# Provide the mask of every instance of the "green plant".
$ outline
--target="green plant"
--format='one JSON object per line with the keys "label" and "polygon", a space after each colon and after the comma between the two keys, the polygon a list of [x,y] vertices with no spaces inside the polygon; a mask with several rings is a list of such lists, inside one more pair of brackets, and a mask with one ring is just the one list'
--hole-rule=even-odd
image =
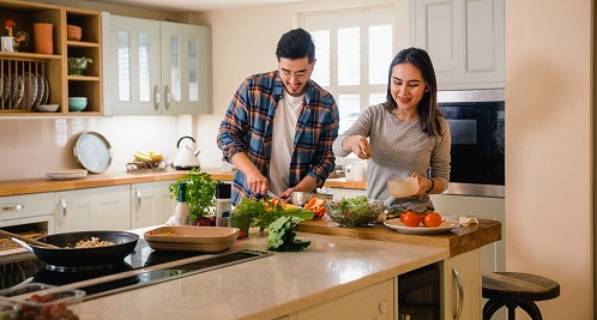
{"label": "green plant", "polygon": [[306,241],[295,239],[296,234],[295,230],[300,222],[305,221],[302,218],[294,216],[282,216],[271,223],[268,227],[269,236],[267,242],[267,249],[274,251],[299,251],[309,246],[311,241]]}
{"label": "green plant", "polygon": [[172,198],[176,198],[179,187],[179,183],[186,183],[187,204],[189,208],[191,221],[195,221],[200,217],[204,217],[210,213],[215,205],[215,186],[217,182],[211,179],[210,175],[197,169],[192,169],[186,176],[169,185],[169,190]]}

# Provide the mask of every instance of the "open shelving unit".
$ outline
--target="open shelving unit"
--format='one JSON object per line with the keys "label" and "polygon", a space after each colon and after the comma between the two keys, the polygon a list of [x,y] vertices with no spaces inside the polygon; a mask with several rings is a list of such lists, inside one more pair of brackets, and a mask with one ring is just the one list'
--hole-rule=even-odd
{"label": "open shelving unit", "polygon": [[[0,116],[79,115],[103,115],[102,97],[101,14],[97,11],[44,4],[18,0],[0,0],[0,33],[5,36],[4,23],[7,18],[15,21],[14,32],[23,31],[29,35],[29,40],[26,46],[19,48],[18,52],[0,52]],[[53,54],[35,53],[33,23],[53,23]],[[46,77],[49,86],[47,104],[56,104],[61,105],[56,112],[36,112],[36,106],[43,103],[31,98],[36,89],[32,89],[33,77],[41,78]],[[93,60],[83,75],[69,75],[68,57],[85,57]],[[70,112],[68,105],[68,97],[88,97],[87,107],[82,112]],[[82,40],[76,41],[67,39],[67,28],[68,24],[82,27]],[[10,96],[5,94],[7,83],[9,87],[17,87],[16,91],[11,90]],[[25,100],[18,98],[24,94]]]}

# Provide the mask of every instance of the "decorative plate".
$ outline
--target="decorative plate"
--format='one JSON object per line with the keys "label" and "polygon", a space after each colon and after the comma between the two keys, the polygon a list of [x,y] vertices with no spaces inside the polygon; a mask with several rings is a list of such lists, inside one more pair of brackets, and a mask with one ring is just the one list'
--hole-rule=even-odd
{"label": "decorative plate", "polygon": [[37,77],[33,74],[27,71],[23,77],[25,91],[24,89],[24,95],[22,103],[22,109],[27,110],[31,110],[37,98],[38,92],[38,86]]}
{"label": "decorative plate", "polygon": [[102,173],[110,166],[112,158],[112,150],[110,145],[106,138],[99,133],[91,131],[87,131],[81,133],[77,139],[74,148],[74,155],[80,164],[91,173]]}
{"label": "decorative plate", "polygon": [[44,89],[45,87],[43,98],[41,104],[49,104],[50,92],[50,87],[49,82],[45,76],[42,76],[42,78],[44,82]]}
{"label": "decorative plate", "polygon": [[429,234],[442,233],[447,232],[454,228],[458,226],[458,225],[450,222],[444,221],[437,227],[427,227],[423,226],[415,227],[410,227],[405,225],[398,219],[385,220],[384,225],[387,227],[395,230],[401,233],[410,234]]}

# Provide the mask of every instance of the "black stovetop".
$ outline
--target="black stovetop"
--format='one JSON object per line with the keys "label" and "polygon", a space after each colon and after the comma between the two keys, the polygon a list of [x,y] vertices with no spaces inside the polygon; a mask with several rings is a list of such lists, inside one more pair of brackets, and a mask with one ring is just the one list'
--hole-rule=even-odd
{"label": "black stovetop", "polygon": [[[51,285],[69,285],[87,291],[86,299],[93,298],[186,276],[211,270],[221,267],[252,260],[271,255],[271,253],[251,250],[228,252],[171,266],[158,267],[163,264],[200,256],[204,254],[196,252],[172,251],[155,251],[148,246],[145,240],[139,239],[135,251],[124,259],[122,263],[101,268],[95,268],[87,270],[64,270],[56,271],[40,262],[33,254],[24,254],[17,257],[0,257],[0,290],[12,287],[23,283],[34,282],[39,282]],[[89,281],[112,274],[116,279]],[[149,271],[140,270],[151,267]]]}

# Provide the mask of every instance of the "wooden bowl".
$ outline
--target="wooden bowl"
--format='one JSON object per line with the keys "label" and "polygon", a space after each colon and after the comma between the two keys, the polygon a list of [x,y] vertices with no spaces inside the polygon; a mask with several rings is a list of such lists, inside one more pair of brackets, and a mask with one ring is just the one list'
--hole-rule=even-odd
{"label": "wooden bowl", "polygon": [[82,28],[78,26],[74,25],[67,25],[67,40],[80,41],[82,38]]}

